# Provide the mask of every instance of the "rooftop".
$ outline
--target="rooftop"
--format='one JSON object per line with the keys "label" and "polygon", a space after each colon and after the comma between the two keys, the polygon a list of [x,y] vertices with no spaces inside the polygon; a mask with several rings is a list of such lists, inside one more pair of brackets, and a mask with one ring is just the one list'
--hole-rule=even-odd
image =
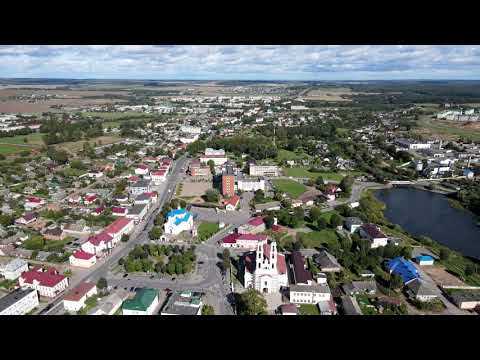
{"label": "rooftop", "polygon": [[125,300],[122,306],[122,310],[123,309],[142,311],[146,311],[158,295],[158,291],[154,289],[146,288],[142,288],[136,292],[134,298]]}
{"label": "rooftop", "polygon": [[93,283],[87,282],[81,282],[80,284],[70,291],[68,292],[64,298],[64,300],[71,301],[78,301],[86,295],[92,288],[96,287],[97,286]]}
{"label": "rooftop", "polygon": [[0,312],[1,312],[8,308],[34,291],[36,292],[36,290],[26,287],[22,288],[19,288],[14,290],[5,296],[1,298],[0,299]]}

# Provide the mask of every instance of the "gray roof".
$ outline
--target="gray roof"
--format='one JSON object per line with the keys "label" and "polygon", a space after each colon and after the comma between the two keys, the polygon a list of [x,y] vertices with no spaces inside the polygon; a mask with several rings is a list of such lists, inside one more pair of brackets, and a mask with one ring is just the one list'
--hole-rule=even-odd
{"label": "gray roof", "polygon": [[416,279],[408,283],[407,286],[415,295],[424,296],[428,296],[437,295],[437,294],[431,286],[430,286],[420,279]]}
{"label": "gray roof", "polygon": [[342,296],[341,299],[343,312],[347,315],[362,315],[362,312],[358,303],[354,297],[350,296],[346,295],[348,296]]}
{"label": "gray roof", "polygon": [[197,315],[199,310],[199,306],[194,304],[201,300],[201,294],[196,292],[192,292],[190,297],[182,297],[182,292],[178,291],[172,294],[167,303],[162,310],[161,314],[186,315]]}
{"label": "gray roof", "polygon": [[362,225],[363,223],[363,222],[360,218],[356,217],[348,217],[346,218],[345,219],[345,224],[356,225]]}
{"label": "gray roof", "polygon": [[30,288],[24,287],[26,288],[20,288],[16,289],[0,299],[0,312],[1,312],[8,308],[31,293],[33,291],[37,291],[35,290]]}
{"label": "gray roof", "polygon": [[130,208],[129,207],[128,215],[138,215],[144,210],[147,205],[148,204],[137,204]]}
{"label": "gray roof", "polygon": [[135,201],[140,201],[149,200],[150,198],[149,194],[143,193],[139,195],[135,198]]}
{"label": "gray roof", "polygon": [[318,254],[313,255],[314,262],[322,268],[341,268],[340,264],[338,262],[334,256],[329,253],[325,249],[321,249],[323,250]]}
{"label": "gray roof", "polygon": [[353,281],[350,283],[346,284],[343,286],[343,290],[348,294],[355,293],[372,292],[376,292],[377,290],[377,286],[375,281],[373,280],[369,280],[371,281]]}
{"label": "gray roof", "polygon": [[304,292],[317,293],[321,293],[325,294],[326,293],[330,293],[330,289],[328,285],[328,284],[305,285],[299,285],[294,284],[290,285],[290,292]]}
{"label": "gray roof", "polygon": [[280,206],[280,202],[276,201],[272,201],[272,202],[265,203],[263,204],[259,204],[255,205],[255,209],[258,210],[264,210],[275,207],[279,207]]}
{"label": "gray roof", "polygon": [[15,271],[22,267],[29,264],[28,263],[28,262],[24,260],[19,258],[15,258],[7,264],[1,269],[4,271]]}
{"label": "gray roof", "polygon": [[138,180],[138,181],[131,185],[130,187],[137,187],[141,188],[150,186],[150,180]]}
{"label": "gray roof", "polygon": [[476,301],[480,302],[480,291],[476,290],[466,290],[464,291],[459,291],[454,292],[451,296],[452,300],[457,304],[460,304],[461,302],[472,301]]}

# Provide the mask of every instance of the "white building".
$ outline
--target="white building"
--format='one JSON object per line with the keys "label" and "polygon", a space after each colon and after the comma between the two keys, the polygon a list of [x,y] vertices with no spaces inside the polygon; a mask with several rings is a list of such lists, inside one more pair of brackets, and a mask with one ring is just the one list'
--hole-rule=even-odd
{"label": "white building", "polygon": [[278,176],[279,172],[279,167],[275,165],[257,165],[251,164],[249,167],[249,175],[252,176]]}
{"label": "white building", "polygon": [[201,163],[205,163],[207,164],[211,159],[215,165],[216,166],[220,166],[224,164],[228,161],[228,158],[225,156],[227,155],[205,155],[200,157],[200,161]]}
{"label": "white building", "polygon": [[356,232],[363,224],[363,222],[360,218],[356,217],[347,217],[346,219],[345,217],[344,225],[347,230],[352,234]]}
{"label": "white building", "polygon": [[167,172],[166,170],[156,170],[151,173],[151,179],[155,185],[159,185],[166,180]]}
{"label": "white building", "polygon": [[193,226],[193,218],[192,214],[185,209],[177,208],[179,209],[171,210],[167,215],[167,220],[165,224],[164,223],[165,234],[170,234],[177,235],[183,231],[188,231],[192,230]]}
{"label": "white building", "polygon": [[255,191],[260,190],[265,191],[265,180],[261,179],[254,179],[242,178],[244,179],[239,179],[237,182],[237,189],[241,191]]}
{"label": "white building", "polygon": [[93,296],[97,294],[97,288],[94,283],[86,282],[82,282],[77,286],[66,294],[63,300],[64,309],[70,312],[77,312],[85,306],[85,302],[88,298]]}
{"label": "white building", "polygon": [[381,231],[379,227],[374,224],[365,224],[360,227],[360,235],[364,238],[365,238],[369,240],[371,244],[371,248],[376,248],[386,246],[388,242],[388,239],[386,235]]}
{"label": "white building", "polygon": [[64,291],[68,286],[68,278],[62,275],[54,268],[49,268],[45,269],[40,267],[37,267],[29,271],[23,273],[19,278],[19,283],[20,287],[24,286],[29,287],[38,291],[40,296],[51,297],[56,297],[60,293]]}
{"label": "white building", "polygon": [[244,282],[244,288],[254,288],[263,293],[273,293],[279,292],[280,288],[288,286],[288,280],[287,269],[284,254],[277,254],[277,246],[275,241],[271,243],[259,243],[256,252],[245,255]]}
{"label": "white building", "polygon": [[135,174],[138,175],[147,175],[149,173],[149,169],[148,166],[142,164],[142,165],[137,166],[135,169]]}
{"label": "white building", "polygon": [[220,149],[206,148],[204,153],[206,157],[207,156],[225,156],[225,151],[224,149]]}
{"label": "white building", "polygon": [[[88,253],[81,249],[80,249],[76,251],[69,257],[69,261],[70,265],[77,267],[85,268],[89,268],[95,265],[96,263],[96,258],[97,260],[95,253]],[[87,247],[88,249],[88,244]]]}
{"label": "white building", "polygon": [[28,287],[16,289],[10,293],[0,299],[0,315],[24,315],[30,312],[38,306],[39,306],[39,300],[37,291]]}
{"label": "white building", "polygon": [[6,278],[4,279],[11,280],[15,280],[20,277],[20,276],[23,272],[28,271],[28,262],[22,259],[18,258],[16,258],[11,261],[0,268],[0,274]]}
{"label": "white building", "polygon": [[331,300],[331,292],[329,286],[325,283],[326,284],[302,285],[290,285],[289,291],[290,295],[290,302],[297,304],[316,304],[320,302],[327,301]]}
{"label": "white building", "polygon": [[430,149],[432,145],[431,143],[426,143],[416,142],[405,139],[398,139],[394,142],[402,148],[404,148],[410,150]]}
{"label": "white building", "polygon": [[182,127],[181,125],[180,131],[184,133],[191,134],[193,134],[200,135],[202,131],[203,130],[199,127],[189,126],[187,125],[183,125]]}

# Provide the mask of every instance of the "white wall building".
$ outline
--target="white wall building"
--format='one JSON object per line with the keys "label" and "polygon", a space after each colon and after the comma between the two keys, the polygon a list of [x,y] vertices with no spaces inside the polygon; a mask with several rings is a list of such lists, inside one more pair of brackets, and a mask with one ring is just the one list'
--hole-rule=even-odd
{"label": "white wall building", "polygon": [[265,191],[265,181],[262,179],[249,179],[245,178],[237,181],[237,189],[241,191],[255,191],[260,190]]}
{"label": "white wall building", "polygon": [[289,291],[290,295],[290,302],[297,304],[316,304],[323,301],[329,301],[331,298],[331,292],[329,286],[325,283],[326,284],[304,285],[290,285]]}
{"label": "white wall building", "polygon": [[288,286],[288,280],[287,269],[284,254],[277,254],[277,246],[275,241],[269,244],[265,243],[259,243],[256,252],[245,255],[244,286],[246,288],[254,288],[262,293],[274,293],[279,292],[280,288]]}
{"label": "white wall building", "polygon": [[83,282],[66,294],[63,300],[64,307],[66,311],[73,312],[77,312],[85,306],[85,302],[88,298],[93,296],[97,294],[97,288],[95,284],[87,282]]}
{"label": "white wall building", "polygon": [[169,234],[176,235],[180,234],[182,231],[190,231],[193,227],[193,218],[192,214],[185,209],[178,208],[180,209],[171,210],[167,215],[167,220],[165,224],[164,223],[165,234]]}
{"label": "white wall building", "polygon": [[257,165],[251,164],[249,167],[249,175],[252,176],[278,176],[279,172],[279,167],[275,165]]}
{"label": "white wall building", "polygon": [[38,267],[23,273],[19,278],[19,283],[20,287],[24,286],[29,287],[38,291],[40,296],[51,297],[56,297],[60,293],[65,290],[68,286],[68,278],[58,273],[57,269],[51,268],[45,269]]}
{"label": "white wall building", "polygon": [[34,309],[39,305],[39,300],[37,291],[31,288],[27,287],[25,288],[20,288],[16,289],[10,293],[0,299],[0,315],[24,315],[28,313]]}
{"label": "white wall building", "polygon": [[18,258],[16,258],[11,261],[3,266],[4,267],[0,267],[0,274],[6,278],[4,279],[11,280],[15,280],[20,277],[20,276],[23,272],[28,271],[28,262],[22,259]]}

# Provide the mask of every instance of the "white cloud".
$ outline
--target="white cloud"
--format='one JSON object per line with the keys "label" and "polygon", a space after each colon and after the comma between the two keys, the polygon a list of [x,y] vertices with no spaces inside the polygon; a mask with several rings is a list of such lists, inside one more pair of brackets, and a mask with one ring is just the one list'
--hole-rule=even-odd
{"label": "white cloud", "polygon": [[98,78],[207,78],[215,79],[224,78],[276,79],[309,79],[396,78],[401,74],[408,74],[409,78],[415,78],[416,73],[421,78],[438,78],[447,74],[451,78],[480,78],[480,48],[476,46],[375,46],[371,45],[355,46],[342,45],[338,46],[152,46],[138,45],[42,46],[0,46],[0,77],[63,77]]}

